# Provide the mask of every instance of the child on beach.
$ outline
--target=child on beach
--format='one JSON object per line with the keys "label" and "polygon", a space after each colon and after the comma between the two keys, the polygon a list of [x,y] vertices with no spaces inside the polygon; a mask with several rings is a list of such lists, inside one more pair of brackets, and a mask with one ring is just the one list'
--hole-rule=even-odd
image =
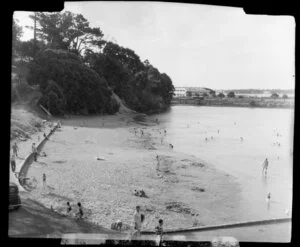
{"label": "child on beach", "polygon": [[16,141],[12,147],[13,151],[13,153],[17,158],[18,156],[18,151],[19,149],[17,144]]}

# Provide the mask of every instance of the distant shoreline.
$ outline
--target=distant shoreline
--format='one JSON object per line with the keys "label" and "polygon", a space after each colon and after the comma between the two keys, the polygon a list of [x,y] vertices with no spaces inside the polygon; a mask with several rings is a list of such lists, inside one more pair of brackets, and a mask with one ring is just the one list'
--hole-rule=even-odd
{"label": "distant shoreline", "polygon": [[224,99],[216,98],[203,99],[183,98],[174,98],[172,101],[171,105],[197,105],[201,106],[222,107],[236,107],[259,108],[282,108],[293,109],[294,107],[294,99],[287,99],[253,98],[222,98]]}

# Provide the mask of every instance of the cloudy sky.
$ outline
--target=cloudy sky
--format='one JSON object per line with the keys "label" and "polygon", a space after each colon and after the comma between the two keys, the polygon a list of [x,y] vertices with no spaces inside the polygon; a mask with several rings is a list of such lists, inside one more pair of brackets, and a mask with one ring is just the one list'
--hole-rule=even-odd
{"label": "cloudy sky", "polygon": [[[171,78],[175,86],[192,86],[209,87],[215,89],[260,88],[276,88],[289,89],[295,87],[294,76],[295,22],[292,16],[246,15],[242,8],[224,7],[205,5],[176,3],[126,2],[71,2],[65,4],[65,9],[74,13],[80,13],[89,20],[92,27],[100,27],[108,40],[116,41],[119,45],[132,49],[139,55],[142,61],[147,59],[162,72],[167,73]],[[14,18],[18,19],[21,26],[32,25],[32,20],[28,18],[29,12],[15,12]],[[33,32],[24,28],[23,40],[33,39]]]}

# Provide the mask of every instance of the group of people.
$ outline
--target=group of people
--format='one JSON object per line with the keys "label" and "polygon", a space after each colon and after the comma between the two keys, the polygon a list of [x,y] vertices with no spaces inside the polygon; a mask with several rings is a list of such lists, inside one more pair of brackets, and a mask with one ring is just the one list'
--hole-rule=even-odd
{"label": "group of people", "polygon": [[[82,206],[80,202],[78,202],[77,204],[78,210],[76,214],[75,212],[75,217],[79,219],[82,219],[83,217],[83,211]],[[67,201],[67,207],[66,214],[70,216],[70,214],[71,216],[73,211],[72,208],[69,201],[68,203]]]}
{"label": "group of people", "polygon": [[[136,206],[136,210],[134,214],[134,227],[135,231],[134,235],[139,236],[141,236],[141,231],[143,221],[144,223],[145,218],[144,213],[143,215],[140,211],[140,206]],[[158,224],[155,228],[155,230],[156,234],[160,236],[160,241],[162,240],[163,232],[163,220],[161,219],[159,219]]]}

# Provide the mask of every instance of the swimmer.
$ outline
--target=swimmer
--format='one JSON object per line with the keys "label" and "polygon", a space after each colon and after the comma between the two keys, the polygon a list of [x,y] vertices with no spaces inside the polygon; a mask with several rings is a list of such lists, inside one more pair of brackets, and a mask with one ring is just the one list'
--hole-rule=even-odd
{"label": "swimmer", "polygon": [[267,176],[268,163],[268,159],[266,158],[263,164],[263,168],[262,173],[266,172],[265,173],[265,176]]}
{"label": "swimmer", "polygon": [[267,195],[266,201],[269,205],[270,201],[271,195],[270,191]]}

